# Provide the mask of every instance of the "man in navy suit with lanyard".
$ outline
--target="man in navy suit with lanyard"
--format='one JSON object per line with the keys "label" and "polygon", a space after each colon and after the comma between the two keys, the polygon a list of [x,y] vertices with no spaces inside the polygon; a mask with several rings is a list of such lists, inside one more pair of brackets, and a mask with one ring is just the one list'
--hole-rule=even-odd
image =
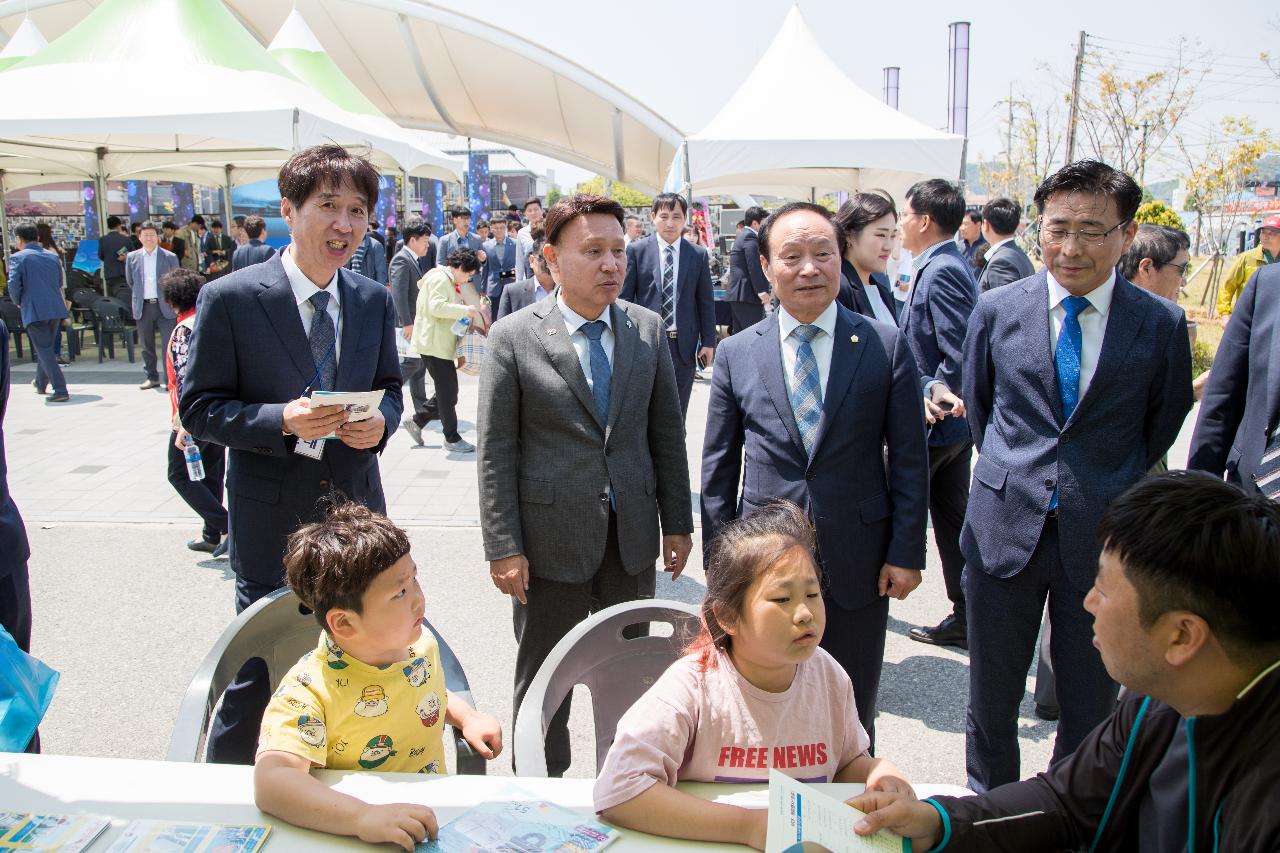
{"label": "man in navy suit with lanyard", "polygon": [[715,335],[715,309],[707,251],[681,238],[687,217],[686,200],[676,193],[661,193],[652,203],[652,218],[656,233],[626,245],[626,276],[619,298],[649,308],[662,318],[670,347],[680,402],[682,420],[687,412],[696,365],[709,366],[714,355]]}
{"label": "man in navy suit with lanyard", "polygon": [[[391,296],[385,286],[343,268],[365,236],[370,210],[378,191],[378,174],[367,161],[334,144],[299,151],[282,167],[279,178],[282,216],[291,229],[291,246],[268,261],[242,269],[202,289],[180,410],[181,421],[194,437],[227,446],[231,455],[228,478],[231,564],[236,574],[237,612],[283,585],[282,559],[286,537],[301,525],[321,518],[324,499],[337,494],[385,513],[385,503],[376,456],[399,424],[402,411],[401,373],[393,336],[397,323]],[[271,690],[263,661],[254,658],[242,668],[225,696],[209,736],[209,759],[225,763],[253,763],[260,720]],[[385,392],[374,417],[350,424],[342,406],[311,406],[309,395],[316,390]]]}

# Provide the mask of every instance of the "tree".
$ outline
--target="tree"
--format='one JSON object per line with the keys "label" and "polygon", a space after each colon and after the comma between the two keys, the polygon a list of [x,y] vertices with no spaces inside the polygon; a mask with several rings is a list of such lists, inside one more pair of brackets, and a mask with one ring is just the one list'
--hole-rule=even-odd
{"label": "tree", "polygon": [[1277,141],[1268,131],[1257,128],[1250,117],[1227,117],[1223,118],[1220,128],[1211,129],[1209,141],[1201,145],[1189,145],[1179,138],[1178,143],[1188,169],[1185,185],[1188,192],[1188,208],[1198,214],[1198,240],[1206,238],[1213,252],[1213,262],[1207,287],[1201,304],[1208,300],[1210,316],[1216,311],[1218,286],[1225,259],[1223,249],[1234,222],[1247,180],[1256,174],[1259,160],[1275,146]]}
{"label": "tree", "polygon": [[553,184],[547,189],[545,200],[545,204],[548,208],[561,198],[562,198],[564,194],[558,184]]}
{"label": "tree", "polygon": [[1024,204],[1031,198],[1039,184],[1060,165],[1059,160],[1065,135],[1065,124],[1062,99],[1056,96],[1032,96],[1020,91],[1011,90],[1009,98],[1002,103],[1008,109],[1001,119],[1006,144],[1004,153],[994,161],[979,164],[980,179],[990,195],[1012,198]]}
{"label": "tree", "polygon": [[1186,230],[1182,220],[1174,210],[1159,200],[1153,200],[1140,205],[1133,220],[1139,223],[1147,223],[1175,228],[1182,231]]}
{"label": "tree", "polygon": [[[652,198],[620,182],[612,181],[608,196],[626,208],[643,208],[652,206]],[[577,185],[575,192],[579,193],[604,194],[604,177],[596,176],[590,180]]]}

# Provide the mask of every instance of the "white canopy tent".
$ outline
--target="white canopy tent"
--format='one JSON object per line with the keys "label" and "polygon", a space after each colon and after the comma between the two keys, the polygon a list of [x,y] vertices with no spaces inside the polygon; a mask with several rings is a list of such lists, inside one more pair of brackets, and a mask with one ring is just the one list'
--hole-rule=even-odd
{"label": "white canopy tent", "polygon": [[761,193],[790,198],[808,198],[830,192],[885,189],[899,199],[912,182],[928,177],[959,177],[964,139],[932,128],[892,108],[858,87],[825,53],[803,19],[798,6],[793,6],[774,40],[746,80],[708,125],[684,141],[683,160],[678,156],[668,177],[667,188],[691,188],[697,194]]}
{"label": "white canopy tent", "polygon": [[[480,7],[473,15],[432,0],[225,0],[225,4],[263,45],[268,44],[295,6],[337,67],[380,112],[401,126],[473,137],[540,153],[649,191],[659,189],[684,134],[645,105],[577,63],[483,19]],[[104,0],[0,0],[0,28],[12,32],[27,9],[48,35],[56,36]],[[224,0],[203,0],[212,6]]]}
{"label": "white canopy tent", "polygon": [[[0,90],[13,94],[0,105],[0,163],[14,166],[10,186],[35,183],[32,168],[45,180],[95,180],[101,201],[106,180],[140,179],[185,181],[225,187],[275,176],[281,162],[295,149],[327,141],[367,149],[377,167],[455,181],[463,171],[463,162],[432,149],[384,118],[348,112],[296,78],[247,33],[223,5],[205,0],[105,0],[51,44],[0,72]],[[145,96],[136,87],[96,85],[94,81],[131,81],[147,75],[161,67],[172,81],[201,81],[197,88],[174,86],[164,95]],[[22,92],[58,92],[58,97],[21,97]]]}

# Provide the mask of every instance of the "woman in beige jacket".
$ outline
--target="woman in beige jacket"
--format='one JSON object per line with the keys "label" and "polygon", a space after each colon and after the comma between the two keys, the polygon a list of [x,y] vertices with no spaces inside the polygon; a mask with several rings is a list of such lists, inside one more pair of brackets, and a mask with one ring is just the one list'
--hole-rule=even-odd
{"label": "woman in beige jacket", "polygon": [[446,451],[464,453],[474,452],[474,446],[461,438],[457,428],[456,407],[459,389],[455,356],[458,338],[452,331],[453,323],[465,317],[478,329],[484,322],[480,309],[460,302],[457,289],[479,272],[481,265],[474,251],[461,247],[452,252],[445,265],[430,270],[420,281],[411,346],[424,360],[425,368],[432,380]]}

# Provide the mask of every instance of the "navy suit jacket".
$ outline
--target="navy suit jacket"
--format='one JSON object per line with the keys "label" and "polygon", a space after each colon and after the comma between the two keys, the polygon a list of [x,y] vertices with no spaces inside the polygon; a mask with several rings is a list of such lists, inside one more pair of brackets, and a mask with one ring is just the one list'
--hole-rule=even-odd
{"label": "navy suit jacket", "polygon": [[[499,305],[495,317],[495,322],[530,305],[535,304],[537,292],[542,286],[535,277],[521,281],[511,283],[502,289]],[[545,295],[542,299],[551,298],[554,291]]]}
{"label": "navy suit jacket", "polygon": [[343,268],[338,274],[342,321],[336,391],[385,390],[381,408],[386,427],[382,442],[371,450],[356,450],[335,439],[326,441],[322,458],[316,461],[293,452],[296,439],[282,433],[284,404],[301,396],[316,373],[316,367],[280,256],[228,275],[201,289],[189,360],[179,409],[181,422],[196,438],[224,445],[231,451],[228,479],[232,568],[239,574],[265,584],[282,584],[282,557],[286,537],[301,524],[320,518],[316,502],[334,490],[381,513],[386,509],[376,455],[398,427],[403,407],[400,367],[393,336],[398,322],[388,288]]}
{"label": "navy suit jacket", "polygon": [[483,280],[490,292],[500,283],[502,270],[515,270],[516,264],[516,241],[508,236],[501,245],[494,238],[484,243],[483,249],[486,253]]}
{"label": "navy suit jacket", "polygon": [[40,321],[67,318],[69,314],[64,298],[61,262],[56,254],[46,251],[38,245],[29,245],[22,250],[11,255],[8,285],[8,293],[13,302],[20,306],[23,326]]}
{"label": "navy suit jacket", "polygon": [[0,579],[7,578],[30,557],[30,550],[24,523],[11,497],[7,481],[7,467],[3,428],[10,388],[9,337],[8,329],[0,322]]}
{"label": "navy suit jacket", "polygon": [[985,265],[978,279],[979,291],[984,292],[1032,276],[1035,272],[1034,266],[1026,254],[1013,240],[1005,243],[993,252],[988,252]]}
{"label": "navy suit jacket", "polygon": [[1202,401],[1186,467],[1223,476],[1252,493],[1257,491],[1254,478],[1269,435],[1280,415],[1280,263],[1261,267],[1250,277],[1237,303],[1218,349]]}
{"label": "navy suit jacket", "polygon": [[233,255],[231,270],[235,271],[243,268],[267,261],[276,254],[276,249],[260,240],[252,239],[247,243],[237,247]]}
{"label": "navy suit jacket", "polygon": [[839,307],[830,371],[823,399],[822,417],[812,457],[806,455],[791,407],[784,376],[777,312],[746,331],[721,342],[712,381],[703,450],[701,500],[703,543],[709,543],[732,518],[749,514],[772,499],[783,498],[805,508],[816,525],[818,549],[829,593],[842,608],[856,609],[878,600],[878,576],[885,562],[909,569],[924,569],[928,471],[922,401],[915,361],[898,329]]}
{"label": "navy suit jacket", "polygon": [[[685,364],[693,364],[699,345],[711,347],[716,345],[714,295],[706,250],[681,238],[679,242],[679,260],[676,285],[675,321],[677,332],[677,352]],[[626,247],[627,265],[624,284],[619,298],[646,307],[661,316],[662,310],[661,278],[662,264],[657,236],[651,235],[632,242]]]}
{"label": "navy suit jacket", "polygon": [[[898,311],[899,324],[907,338],[918,365],[922,379],[922,389],[935,379],[940,381],[957,394],[963,383],[962,359],[965,335],[977,295],[972,267],[951,240],[942,244],[918,272],[908,303]],[[929,445],[947,445],[969,440],[969,427],[964,418],[948,416],[929,429]]]}
{"label": "navy suit jacket", "polygon": [[770,291],[770,286],[762,268],[757,233],[749,227],[744,227],[735,240],[730,252],[730,270],[729,281],[726,291],[726,301],[754,303],[759,303],[759,295]]}
{"label": "navy suit jacket", "polygon": [[[856,270],[848,260],[842,259],[840,290],[836,300],[843,306],[856,313],[875,319],[875,313],[868,299],[862,282]],[[893,296],[888,284],[887,277],[882,273],[871,273],[871,283],[876,287],[894,319],[898,318],[899,304]]]}
{"label": "navy suit jacket", "polygon": [[1096,372],[1070,419],[1064,423],[1051,341],[1047,274],[1043,270],[1028,279],[982,294],[974,311],[965,347],[963,398],[979,453],[960,542],[967,567],[1002,579],[1018,574],[1027,564],[1039,540],[1055,488],[1059,495],[1058,518],[1060,558],[1069,579],[1084,592],[1094,583],[1100,549],[1096,536],[1099,519],[1110,502],[1145,475],[1172,445],[1192,404],[1190,351],[1184,312],[1177,305],[1155,296],[1117,276]]}

